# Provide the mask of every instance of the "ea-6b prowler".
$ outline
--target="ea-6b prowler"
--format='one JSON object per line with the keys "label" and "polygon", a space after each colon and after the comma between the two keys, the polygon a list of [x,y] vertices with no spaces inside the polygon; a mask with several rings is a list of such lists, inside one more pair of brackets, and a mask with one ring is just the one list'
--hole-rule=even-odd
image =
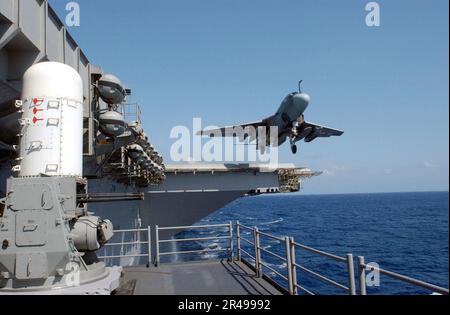
{"label": "ea-6b prowler", "polygon": [[[239,137],[242,142],[249,137],[250,142],[261,138],[260,132],[265,132],[264,141],[259,141],[257,145],[260,150],[264,151],[267,146],[278,146],[283,144],[289,139],[292,153],[296,155],[297,149],[296,142],[303,140],[308,143],[320,137],[341,136],[344,132],[340,130],[334,129],[308,122],[305,120],[304,113],[310,103],[310,95],[301,92],[301,86],[302,81],[299,82],[299,91],[291,93],[285,97],[276,113],[268,118],[259,121],[215,129],[203,130],[197,134],[212,137],[220,136],[223,137]],[[276,135],[270,134],[271,130],[276,130]]]}

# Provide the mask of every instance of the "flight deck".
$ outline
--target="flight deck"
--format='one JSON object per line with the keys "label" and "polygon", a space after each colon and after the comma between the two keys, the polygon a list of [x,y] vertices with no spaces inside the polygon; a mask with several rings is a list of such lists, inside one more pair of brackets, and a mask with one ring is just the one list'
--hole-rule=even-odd
{"label": "flight deck", "polygon": [[116,291],[116,295],[221,295],[225,294],[240,295],[282,295],[284,292],[265,279],[255,276],[255,272],[244,263],[239,261],[230,261],[225,259],[211,261],[169,264],[158,267],[132,267],[124,268],[123,275],[119,289]]}

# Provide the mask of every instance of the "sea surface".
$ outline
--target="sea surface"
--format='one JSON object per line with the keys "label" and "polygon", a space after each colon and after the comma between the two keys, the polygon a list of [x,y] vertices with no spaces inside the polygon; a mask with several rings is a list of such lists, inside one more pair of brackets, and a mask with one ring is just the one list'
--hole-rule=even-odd
{"label": "sea surface", "polygon": [[[278,236],[293,236],[296,242],[344,257],[348,253],[354,254],[356,267],[357,256],[364,256],[366,261],[376,263],[382,268],[448,288],[449,278],[449,192],[423,192],[417,193],[348,194],[344,195],[266,195],[241,198],[206,218],[197,224],[210,224],[239,221],[246,226],[258,226],[261,231]],[[338,263],[326,258],[297,249],[296,256],[297,263],[347,286],[347,277],[345,264]],[[385,276],[381,275],[377,286],[376,278],[371,278],[376,286],[366,288],[369,294],[430,294],[430,292],[401,282],[391,280]],[[298,277],[299,284],[317,294],[346,294],[343,290],[325,283],[299,270]],[[216,252],[215,249],[227,249],[227,241],[217,240],[210,242],[197,242],[197,247],[209,250],[198,257],[191,256],[175,257],[174,260],[204,259],[226,257],[226,252]],[[280,255],[285,256],[285,243],[262,238],[260,243],[263,247]],[[270,266],[281,273],[286,275],[286,264],[270,255],[263,252],[262,257]],[[212,231],[195,231],[182,233],[179,237],[199,237],[224,235],[225,229]],[[265,269],[267,274],[282,282],[284,281],[272,271]],[[241,229],[242,236],[253,241],[252,234]],[[253,249],[243,242],[243,248],[252,253]]]}

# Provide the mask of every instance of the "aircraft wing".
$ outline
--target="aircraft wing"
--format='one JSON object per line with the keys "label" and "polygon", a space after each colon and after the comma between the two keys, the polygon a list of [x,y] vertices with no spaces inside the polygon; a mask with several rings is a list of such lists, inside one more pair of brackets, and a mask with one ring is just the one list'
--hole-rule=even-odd
{"label": "aircraft wing", "polygon": [[299,136],[294,140],[297,141],[301,140],[304,138],[306,142],[310,142],[316,139],[316,138],[320,138],[336,136],[341,136],[344,132],[344,131],[323,126],[309,122],[305,122],[299,126],[302,130],[299,132]]}
{"label": "aircraft wing", "polygon": [[222,127],[223,128],[211,129],[203,130],[197,133],[197,135],[202,135],[212,137],[216,136],[225,137],[235,137],[246,138],[248,137],[253,138],[257,136],[258,131],[258,127],[267,126],[266,120],[262,120],[254,122],[246,123],[238,125]]}

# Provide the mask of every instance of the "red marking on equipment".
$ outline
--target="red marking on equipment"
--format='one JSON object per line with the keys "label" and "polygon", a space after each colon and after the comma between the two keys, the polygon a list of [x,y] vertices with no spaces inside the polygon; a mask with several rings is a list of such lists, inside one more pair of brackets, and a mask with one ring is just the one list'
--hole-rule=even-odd
{"label": "red marking on equipment", "polygon": [[42,99],[35,99],[37,98],[33,99],[33,103],[35,106],[39,106],[42,105],[42,104],[44,100]]}
{"label": "red marking on equipment", "polygon": [[43,111],[43,109],[39,109],[35,108],[33,110],[34,115],[38,114],[37,113],[37,112],[42,111]]}
{"label": "red marking on equipment", "polygon": [[35,125],[38,121],[42,121],[44,119],[39,119],[35,117],[33,118],[33,122]]}

